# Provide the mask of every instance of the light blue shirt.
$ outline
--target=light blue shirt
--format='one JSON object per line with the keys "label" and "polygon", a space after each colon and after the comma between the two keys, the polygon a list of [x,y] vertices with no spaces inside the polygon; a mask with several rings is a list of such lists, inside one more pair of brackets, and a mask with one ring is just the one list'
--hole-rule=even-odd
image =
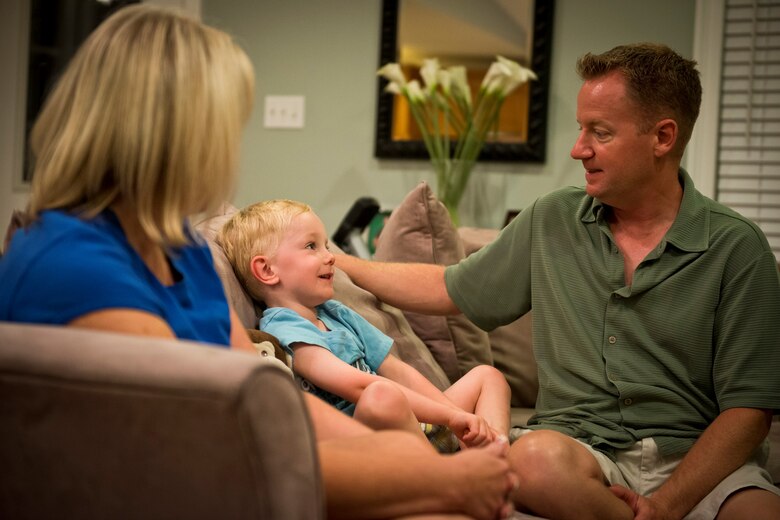
{"label": "light blue shirt", "polygon": [[[273,307],[265,310],[260,321],[260,329],[276,337],[282,346],[293,358],[293,371],[295,371],[294,347],[296,343],[315,345],[326,349],[346,363],[364,372],[375,374],[389,353],[393,340],[345,305],[334,300],[330,300],[316,307],[318,317],[329,330],[323,331],[291,309],[278,307]],[[336,395],[322,389],[296,374],[296,378],[302,389],[315,395],[349,415],[354,412],[354,404]]]}

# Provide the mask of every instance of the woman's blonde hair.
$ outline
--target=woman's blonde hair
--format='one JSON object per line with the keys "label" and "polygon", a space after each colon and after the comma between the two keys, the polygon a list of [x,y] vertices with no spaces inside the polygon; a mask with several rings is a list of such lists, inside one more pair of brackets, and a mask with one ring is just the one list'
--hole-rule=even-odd
{"label": "woman's blonde hair", "polygon": [[251,268],[252,258],[258,255],[274,256],[285,232],[296,216],[312,211],[310,206],[301,202],[285,199],[277,199],[256,203],[237,212],[225,224],[217,235],[216,241],[222,248],[236,275],[251,297],[259,301],[263,299],[262,287],[253,276]]}
{"label": "woman's blonde hair", "polygon": [[186,244],[185,219],[201,212],[209,212],[231,195],[237,171],[241,133],[253,106],[254,72],[248,57],[227,34],[175,12],[145,5],[121,8],[94,31],[77,52],[45,104],[30,134],[34,169],[28,216],[34,218],[45,209],[66,209],[90,219],[119,199],[135,208],[142,228],[152,241],[169,246]]}

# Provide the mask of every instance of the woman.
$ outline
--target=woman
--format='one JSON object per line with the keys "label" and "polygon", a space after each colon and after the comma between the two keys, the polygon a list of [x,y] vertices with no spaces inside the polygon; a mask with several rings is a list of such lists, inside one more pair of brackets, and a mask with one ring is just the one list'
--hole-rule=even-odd
{"label": "woman", "polygon": [[[189,217],[209,212],[231,195],[238,163],[240,135],[252,108],[254,77],[250,60],[228,35],[183,16],[146,5],[125,7],[106,20],[82,45],[45,104],[30,136],[35,168],[25,228],[16,233],[0,263],[0,320],[50,324],[200,341],[253,352],[248,336],[227,302],[207,247],[191,230]],[[484,519],[509,512],[505,498],[514,481],[506,460],[506,446],[495,445],[444,458],[411,434],[400,432],[374,432],[308,396],[307,405],[315,427],[329,513],[334,517],[386,517],[425,513],[456,513]]]}

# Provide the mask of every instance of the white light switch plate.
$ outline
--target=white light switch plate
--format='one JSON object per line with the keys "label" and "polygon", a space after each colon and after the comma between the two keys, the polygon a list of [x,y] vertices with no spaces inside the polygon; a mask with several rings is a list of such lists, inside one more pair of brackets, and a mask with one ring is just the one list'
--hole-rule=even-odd
{"label": "white light switch plate", "polygon": [[264,128],[278,128],[299,129],[304,127],[304,122],[305,100],[304,96],[265,96],[264,119]]}

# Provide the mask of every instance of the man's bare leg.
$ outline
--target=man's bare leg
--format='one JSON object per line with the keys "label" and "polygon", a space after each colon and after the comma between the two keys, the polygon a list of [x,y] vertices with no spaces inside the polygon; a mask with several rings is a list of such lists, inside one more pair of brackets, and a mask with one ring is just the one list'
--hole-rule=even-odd
{"label": "man's bare leg", "polygon": [[512,496],[519,509],[530,511],[537,515],[564,520],[624,520],[633,520],[633,513],[628,505],[621,501],[609,490],[597,461],[585,448],[569,437],[551,430],[541,430],[528,433],[515,441],[510,449],[509,461],[519,480],[519,488]]}
{"label": "man's bare leg", "polygon": [[780,496],[765,490],[758,488],[748,488],[740,491],[733,494],[723,503],[717,516],[717,520],[738,520],[748,518],[752,520],[771,520],[780,518]]}

